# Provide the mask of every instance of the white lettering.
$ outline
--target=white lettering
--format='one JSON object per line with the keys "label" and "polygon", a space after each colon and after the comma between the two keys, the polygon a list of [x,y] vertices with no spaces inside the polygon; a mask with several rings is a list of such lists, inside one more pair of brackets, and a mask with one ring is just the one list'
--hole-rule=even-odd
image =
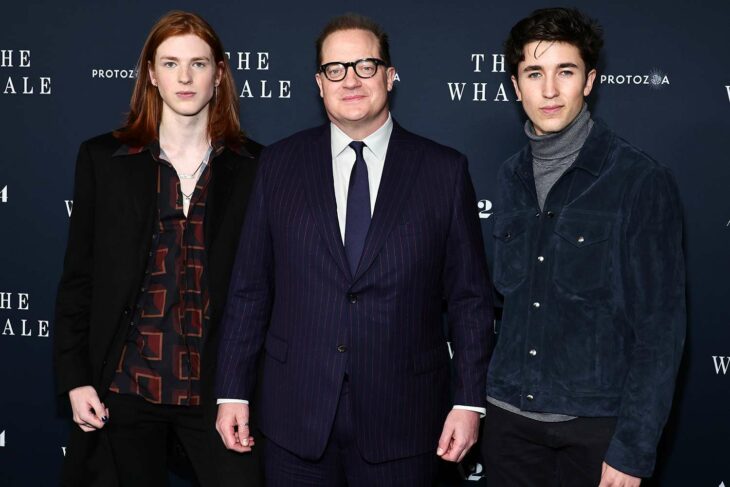
{"label": "white lettering", "polygon": [[475,82],[474,85],[474,96],[473,101],[487,101],[486,96],[486,87],[487,83],[483,82],[479,83]]}
{"label": "white lettering", "polygon": [[12,62],[12,56],[13,50],[0,50],[0,67],[13,67]]}
{"label": "white lettering", "polygon": [[716,374],[720,375],[720,370],[722,370],[723,375],[727,375],[728,367],[730,367],[730,356],[724,357],[726,356],[713,356],[713,359],[716,371]]}
{"label": "white lettering", "polygon": [[65,458],[66,455],[66,451],[67,447],[63,446],[62,448],[61,446],[62,453]]}
{"label": "white lettering", "polygon": [[46,320],[39,320],[38,323],[38,337],[43,337],[48,338],[49,336],[49,322]]}
{"label": "white lettering", "polygon": [[267,52],[258,52],[258,65],[257,70],[268,70],[269,68],[269,53]]}
{"label": "white lettering", "polygon": [[9,292],[0,292],[0,309],[12,309],[11,304],[11,293]]}
{"label": "white lettering", "polygon": [[249,61],[250,63],[250,52],[238,52],[238,65],[237,70],[249,70],[250,68]]}
{"label": "white lettering", "polygon": [[253,94],[252,94],[248,80],[245,80],[239,97],[242,98],[253,98]]}
{"label": "white lettering", "polygon": [[12,78],[9,77],[7,81],[5,89],[3,93],[4,94],[8,94],[9,92],[12,94],[16,94],[16,92],[13,85]]}
{"label": "white lettering", "polygon": [[4,429],[1,433],[0,431],[0,447],[5,447],[6,445],[5,435],[5,431]]}
{"label": "white lettering", "polygon": [[479,219],[487,219],[493,214],[489,212],[492,208],[492,201],[485,199],[479,201],[477,205],[479,209]]}
{"label": "white lettering", "polygon": [[498,91],[494,101],[505,101],[503,102],[509,101],[507,98],[506,91],[503,83],[500,83]]}
{"label": "white lettering", "polygon": [[725,87],[727,92],[728,98],[729,103],[730,101],[730,85],[726,85]]}
{"label": "white lettering", "polygon": [[18,310],[29,310],[29,294],[27,293],[18,293]]}
{"label": "white lettering", "polygon": [[501,73],[505,72],[505,58],[504,54],[493,54],[493,66],[492,73]]}
{"label": "white lettering", "polygon": [[30,50],[19,50],[20,58],[19,63],[19,67],[30,67]]}
{"label": "white lettering", "polygon": [[266,92],[267,84],[267,80],[261,80],[261,94],[260,98],[271,98],[271,93],[273,93],[269,90],[267,94]]}
{"label": "white lettering", "polygon": [[401,80],[399,76],[399,74],[397,71],[394,76],[394,82],[396,81],[400,82]]}
{"label": "white lettering", "polygon": [[26,330],[26,326],[27,320],[25,319],[21,319],[21,332],[20,336],[31,336],[31,332],[30,330]]}
{"label": "white lettering", "polygon": [[33,89],[32,85],[29,89],[28,82],[28,77],[23,77],[23,89],[22,94],[33,94]]}
{"label": "white lettering", "polygon": [[481,72],[481,62],[484,60],[485,56],[484,54],[472,54],[471,56],[471,60],[475,62],[474,72],[478,73]]}
{"label": "white lettering", "polygon": [[462,97],[465,86],[466,83],[456,83],[448,82],[449,88],[450,93],[452,101],[456,98],[460,101]]}
{"label": "white lettering", "polygon": [[453,358],[454,352],[452,348],[451,342],[449,341],[447,341],[447,346],[450,357],[451,358]]}
{"label": "white lettering", "polygon": [[473,472],[470,474],[466,480],[471,481],[480,481],[483,477],[483,467],[480,463],[476,463]]}
{"label": "white lettering", "polygon": [[3,336],[8,335],[13,336],[15,335],[11,324],[10,319],[7,319],[6,324],[3,330],[2,334]]}
{"label": "white lettering", "polygon": [[287,99],[291,97],[291,81],[283,80],[279,80],[279,98],[287,98]]}
{"label": "white lettering", "polygon": [[66,207],[69,218],[70,217],[72,213],[73,205],[73,200],[64,200],[65,202]]}
{"label": "white lettering", "polygon": [[5,203],[8,201],[7,190],[7,186],[4,186],[0,192],[0,202]]}

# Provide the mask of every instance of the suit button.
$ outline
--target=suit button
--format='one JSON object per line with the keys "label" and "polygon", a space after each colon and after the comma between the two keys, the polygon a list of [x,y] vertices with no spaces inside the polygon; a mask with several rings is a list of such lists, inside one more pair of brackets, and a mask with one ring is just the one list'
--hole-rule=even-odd
{"label": "suit button", "polygon": [[533,356],[533,357],[537,355],[537,353],[536,349],[532,349],[529,351],[529,355]]}
{"label": "suit button", "polygon": [[129,307],[125,307],[122,312],[123,316],[125,316],[129,315],[130,311],[130,309]]}
{"label": "suit button", "polygon": [[554,213],[551,211],[547,211],[546,215],[548,216],[546,217],[552,218],[554,217]]}
{"label": "suit button", "polygon": [[351,304],[355,304],[358,302],[358,298],[357,294],[353,293],[348,293],[347,296],[347,298]]}
{"label": "suit button", "polygon": [[531,401],[535,398],[534,397],[532,394],[527,394],[526,396],[526,400],[527,399]]}
{"label": "suit button", "polygon": [[343,353],[347,351],[347,347],[344,345],[340,345],[337,347],[337,351],[341,353]]}
{"label": "suit button", "polygon": [[540,303],[539,302],[535,302],[531,305],[535,308],[539,308],[540,307]]}

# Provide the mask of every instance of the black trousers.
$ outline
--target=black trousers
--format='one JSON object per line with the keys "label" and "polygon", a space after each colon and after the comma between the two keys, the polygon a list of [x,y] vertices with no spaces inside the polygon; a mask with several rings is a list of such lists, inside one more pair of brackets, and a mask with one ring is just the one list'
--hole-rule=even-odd
{"label": "black trousers", "polygon": [[354,421],[349,392],[349,383],[345,380],[339,401],[332,432],[323,456],[315,461],[303,459],[266,438],[264,456],[266,487],[385,487],[392,486],[425,487],[434,485],[436,478],[439,459],[435,454],[436,440],[433,450],[425,454],[376,464],[367,462],[361,455],[356,445],[354,431]]}
{"label": "black trousers", "polygon": [[603,460],[615,428],[616,418],[579,418],[563,422],[543,422],[530,419],[507,411],[488,403],[481,445],[486,479],[488,487],[598,487],[600,480]]}
{"label": "black trousers", "polygon": [[104,402],[110,411],[110,420],[102,430],[107,434],[121,487],[158,487],[168,485],[168,460],[171,435],[175,435],[182,446],[202,487],[220,487],[227,486],[250,487],[263,485],[257,452],[241,454],[226,450],[211,420],[205,421],[201,408],[197,407],[152,404],[135,395],[109,393]]}

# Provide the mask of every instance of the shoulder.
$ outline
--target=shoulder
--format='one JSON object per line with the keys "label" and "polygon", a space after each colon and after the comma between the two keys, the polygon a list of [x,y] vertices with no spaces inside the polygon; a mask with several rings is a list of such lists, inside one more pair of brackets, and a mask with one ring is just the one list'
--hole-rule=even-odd
{"label": "shoulder", "polygon": [[329,141],[329,124],[311,128],[297,132],[278,141],[268,146],[264,149],[263,154],[270,156],[290,152],[293,150],[300,150],[305,147],[320,143],[324,143]]}
{"label": "shoulder", "polygon": [[86,140],[81,143],[80,151],[85,151],[94,156],[103,156],[110,157],[124,145],[124,144],[115,137],[112,131],[92,137]]}
{"label": "shoulder", "polygon": [[462,153],[451,147],[442,144],[426,137],[416,134],[405,129],[395,123],[390,143],[401,145],[404,149],[423,152],[424,162],[447,164],[465,163],[466,158]]}

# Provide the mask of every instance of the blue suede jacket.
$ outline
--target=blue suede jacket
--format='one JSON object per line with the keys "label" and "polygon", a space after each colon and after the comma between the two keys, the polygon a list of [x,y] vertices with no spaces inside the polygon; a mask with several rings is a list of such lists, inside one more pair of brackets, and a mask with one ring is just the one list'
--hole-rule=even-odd
{"label": "blue suede jacket", "polygon": [[633,476],[650,477],[654,468],[657,444],[670,410],[676,376],[682,353],[686,327],[685,274],[682,244],[682,211],[675,182],[670,172],[600,123],[595,124],[576,161],[553,186],[541,212],[537,200],[529,145],[502,164],[498,178],[499,191],[494,222],[495,254],[493,269],[495,286],[504,297],[503,314],[496,347],[488,371],[488,395],[528,411],[559,413],[585,417],[617,417],[616,429],[605,457],[606,463]]}

